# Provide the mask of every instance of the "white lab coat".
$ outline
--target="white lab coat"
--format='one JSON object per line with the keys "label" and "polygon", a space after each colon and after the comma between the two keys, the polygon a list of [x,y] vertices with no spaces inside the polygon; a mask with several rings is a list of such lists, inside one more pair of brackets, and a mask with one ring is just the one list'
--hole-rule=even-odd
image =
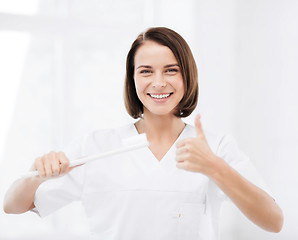
{"label": "white lab coat", "polygon": [[[88,220],[91,232],[91,239],[128,240],[219,240],[219,222],[220,206],[227,197],[209,178],[202,174],[183,170],[176,167],[175,154],[175,145],[178,140],[196,136],[196,129],[192,126],[187,124],[177,140],[166,154],[159,162],[148,148],[141,149],[90,162],[73,170],[68,174],[60,178],[48,180],[38,188],[35,198],[35,211],[42,217],[47,215],[73,201],[80,200],[84,207]],[[103,152],[121,147],[123,139],[134,136],[138,133],[133,123],[119,128],[95,131],[72,143],[65,151],[66,155],[71,159]],[[221,157],[250,181],[266,191],[267,188],[247,157],[239,150],[235,141],[230,135],[218,136],[205,132],[208,143],[214,153]]]}

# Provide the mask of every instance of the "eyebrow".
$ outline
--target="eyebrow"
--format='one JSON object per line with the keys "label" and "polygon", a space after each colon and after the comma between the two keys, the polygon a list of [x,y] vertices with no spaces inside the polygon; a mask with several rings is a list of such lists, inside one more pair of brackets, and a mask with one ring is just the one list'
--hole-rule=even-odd
{"label": "eyebrow", "polygon": [[[148,65],[141,65],[139,66],[135,69],[144,68],[152,68],[152,66]],[[179,68],[179,65],[177,64],[169,64],[163,67],[166,68],[170,68],[168,67],[178,66]]]}

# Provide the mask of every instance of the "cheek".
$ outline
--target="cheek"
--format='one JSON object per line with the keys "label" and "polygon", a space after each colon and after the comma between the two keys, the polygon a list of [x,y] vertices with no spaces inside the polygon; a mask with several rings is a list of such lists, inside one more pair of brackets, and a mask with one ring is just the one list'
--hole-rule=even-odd
{"label": "cheek", "polygon": [[177,91],[185,93],[184,92],[184,82],[182,77],[178,79],[176,79],[175,84],[175,86],[174,86]]}
{"label": "cheek", "polygon": [[181,82],[180,82],[178,87],[180,88],[178,89],[182,89],[180,90],[184,92],[184,84],[182,79]]}
{"label": "cheek", "polygon": [[184,83],[182,79],[181,81],[177,82],[177,85],[175,86],[178,94],[180,98],[180,100],[183,98],[185,90],[184,92]]}
{"label": "cheek", "polygon": [[134,80],[136,91],[136,92],[138,96],[139,98],[140,96],[140,95],[144,90],[145,89],[144,82],[137,78],[137,79]]}

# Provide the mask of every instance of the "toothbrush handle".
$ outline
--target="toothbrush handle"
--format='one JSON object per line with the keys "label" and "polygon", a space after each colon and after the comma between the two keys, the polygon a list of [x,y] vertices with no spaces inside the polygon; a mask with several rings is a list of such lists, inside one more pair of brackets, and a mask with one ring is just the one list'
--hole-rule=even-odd
{"label": "toothbrush handle", "polygon": [[[114,150],[102,153],[97,154],[90,156],[78,159],[71,161],[69,167],[72,167],[84,164],[87,162],[94,160],[100,159],[106,157],[130,151],[148,146],[148,142],[143,142],[145,143],[141,143],[129,146],[124,147]],[[21,176],[23,178],[38,176],[38,171],[31,171],[27,173],[26,173]]]}

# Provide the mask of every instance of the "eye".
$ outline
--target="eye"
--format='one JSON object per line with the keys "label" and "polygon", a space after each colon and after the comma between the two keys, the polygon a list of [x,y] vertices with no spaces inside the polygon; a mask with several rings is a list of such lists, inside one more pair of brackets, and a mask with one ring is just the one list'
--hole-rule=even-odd
{"label": "eye", "polygon": [[149,70],[141,70],[140,73],[143,74],[148,74],[152,72]]}
{"label": "eye", "polygon": [[172,74],[177,73],[179,70],[176,68],[169,68],[171,69],[167,69],[166,72]]}

